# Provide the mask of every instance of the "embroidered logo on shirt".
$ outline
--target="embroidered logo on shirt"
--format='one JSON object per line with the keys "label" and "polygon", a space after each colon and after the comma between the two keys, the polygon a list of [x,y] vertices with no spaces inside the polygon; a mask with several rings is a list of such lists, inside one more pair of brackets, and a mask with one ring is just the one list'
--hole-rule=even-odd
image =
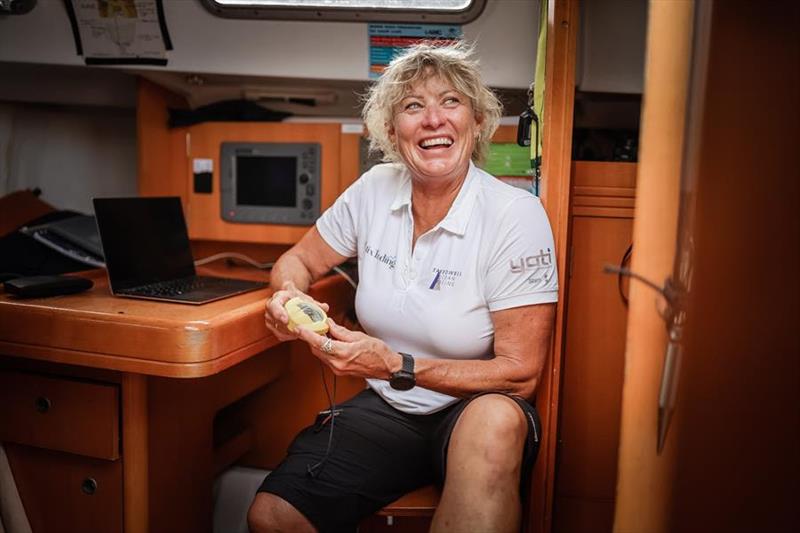
{"label": "embroidered logo on shirt", "polygon": [[397,255],[391,256],[383,252],[379,249],[373,248],[367,243],[365,246],[364,251],[365,255],[372,257],[378,260],[379,262],[387,265],[389,269],[393,270],[396,265]]}
{"label": "embroidered logo on shirt", "polygon": [[442,269],[434,267],[432,270],[434,274],[434,276],[429,286],[429,290],[435,290],[439,291],[443,288],[452,288],[457,280],[464,274],[460,271]]}

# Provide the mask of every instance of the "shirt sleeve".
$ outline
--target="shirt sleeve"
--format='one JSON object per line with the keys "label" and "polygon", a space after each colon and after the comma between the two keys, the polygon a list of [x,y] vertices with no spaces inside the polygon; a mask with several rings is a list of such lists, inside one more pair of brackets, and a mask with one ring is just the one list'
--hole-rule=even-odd
{"label": "shirt sleeve", "polygon": [[496,240],[489,256],[485,288],[485,296],[490,311],[494,311],[535,304],[556,302],[558,298],[558,280],[553,237],[548,219],[539,199],[533,196],[516,197],[510,203],[500,221]]}
{"label": "shirt sleeve", "polygon": [[357,255],[358,237],[358,212],[363,187],[362,182],[363,178],[359,178],[341,194],[330,208],[325,211],[316,222],[317,229],[325,242],[341,255],[348,257],[353,257]]}

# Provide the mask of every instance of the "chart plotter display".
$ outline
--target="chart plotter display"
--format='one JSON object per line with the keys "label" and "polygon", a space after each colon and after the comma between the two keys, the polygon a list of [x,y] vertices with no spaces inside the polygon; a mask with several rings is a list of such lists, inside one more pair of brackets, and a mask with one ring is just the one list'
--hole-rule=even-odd
{"label": "chart plotter display", "polygon": [[311,226],[320,214],[320,180],[321,146],[315,143],[244,143],[226,142],[221,145],[220,169],[221,215],[224,220],[242,223],[266,223]]}

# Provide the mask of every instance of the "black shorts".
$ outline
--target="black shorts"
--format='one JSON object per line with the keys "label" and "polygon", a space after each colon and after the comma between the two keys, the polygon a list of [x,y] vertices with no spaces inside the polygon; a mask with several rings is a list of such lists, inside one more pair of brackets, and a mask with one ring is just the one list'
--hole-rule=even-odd
{"label": "black shorts", "polygon": [[[335,408],[342,411],[336,416],[330,453],[324,463],[315,469],[316,476],[309,475],[309,469],[324,459],[331,429],[324,414],[319,415],[315,424],[301,431],[289,447],[288,456],[263,482],[258,491],[276,494],[294,506],[320,531],[354,531],[361,520],[414,489],[433,483],[442,486],[445,476],[447,450],[451,433],[460,414],[472,398],[462,400],[438,412],[427,415],[413,415],[396,410],[369,388]],[[520,495],[527,495],[528,478],[539,448],[540,423],[535,407],[519,397],[509,396],[522,408],[529,424],[522,464]]]}

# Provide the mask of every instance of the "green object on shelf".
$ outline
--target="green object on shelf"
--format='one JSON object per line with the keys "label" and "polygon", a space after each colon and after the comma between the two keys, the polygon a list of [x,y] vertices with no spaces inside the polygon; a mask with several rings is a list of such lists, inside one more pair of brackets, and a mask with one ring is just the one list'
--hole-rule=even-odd
{"label": "green object on shelf", "polygon": [[532,171],[530,157],[530,149],[527,147],[521,147],[514,143],[492,143],[484,169],[489,173],[495,176],[532,176]]}

